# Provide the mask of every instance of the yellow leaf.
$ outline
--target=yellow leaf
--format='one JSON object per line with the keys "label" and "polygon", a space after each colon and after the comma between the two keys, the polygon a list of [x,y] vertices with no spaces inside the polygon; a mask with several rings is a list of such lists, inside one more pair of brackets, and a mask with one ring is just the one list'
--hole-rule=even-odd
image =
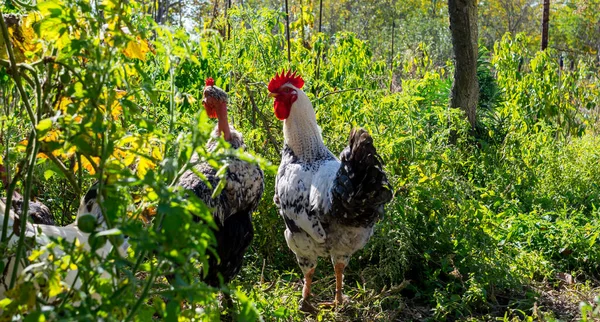
{"label": "yellow leaf", "polygon": [[69,267],[70,257],[69,255],[64,256],[66,257],[61,258],[61,262],[60,267],[61,270],[65,270]]}
{"label": "yellow leaf", "polygon": [[118,89],[115,90],[116,96],[116,98],[119,99],[124,97],[125,95],[126,97],[127,91],[122,90]]}
{"label": "yellow leaf", "polygon": [[152,157],[158,160],[162,160],[162,154],[161,150],[158,146],[154,146],[152,149]]}
{"label": "yellow leaf", "polygon": [[136,159],[136,155],[132,154],[128,154],[123,160],[123,163],[125,167],[129,167],[135,160]]}
{"label": "yellow leaf", "polygon": [[34,261],[38,258],[43,254],[45,253],[45,250],[42,250],[34,249],[29,257],[28,256],[29,261]]}
{"label": "yellow leaf", "polygon": [[[98,157],[91,157],[91,161],[85,156],[82,156],[81,161],[81,167],[89,172],[90,175],[94,175],[96,173],[94,167],[91,162],[95,162],[93,163],[97,166],[99,164],[100,158]],[[76,163],[74,167],[74,172],[75,172],[79,169],[79,165]]]}
{"label": "yellow leaf", "polygon": [[28,140],[21,140],[17,145],[17,151],[21,152],[25,152],[26,148],[26,147],[28,144]]}
{"label": "yellow leaf", "polygon": [[150,169],[154,169],[155,165],[152,161],[144,157],[140,157],[139,160],[137,167],[137,173],[139,177],[144,177],[147,172]]}
{"label": "yellow leaf", "polygon": [[189,94],[185,94],[186,96],[186,98],[189,104],[193,104],[197,101],[196,100],[193,96]]}
{"label": "yellow leaf", "polygon": [[7,298],[0,300],[0,308],[2,308],[2,309],[9,305],[11,302],[12,304],[12,300],[8,298]]}
{"label": "yellow leaf", "polygon": [[50,130],[44,137],[40,139],[40,141],[45,142],[60,142],[59,137],[60,132],[57,130]]}
{"label": "yellow leaf", "polygon": [[70,97],[64,97],[64,96],[60,98],[55,107],[56,110],[59,110],[63,112],[63,114],[65,114],[67,113],[67,109],[69,105],[69,104],[73,103],[73,102]]}
{"label": "yellow leaf", "polygon": [[48,281],[49,293],[49,297],[54,297],[58,295],[62,292],[62,288],[60,276],[56,271],[53,271],[50,276],[49,280]]}
{"label": "yellow leaf", "polygon": [[128,42],[126,47],[123,51],[124,55],[129,58],[136,58],[145,61],[146,59],[146,55],[149,50],[148,42],[142,39],[138,36],[135,40],[132,40]]}

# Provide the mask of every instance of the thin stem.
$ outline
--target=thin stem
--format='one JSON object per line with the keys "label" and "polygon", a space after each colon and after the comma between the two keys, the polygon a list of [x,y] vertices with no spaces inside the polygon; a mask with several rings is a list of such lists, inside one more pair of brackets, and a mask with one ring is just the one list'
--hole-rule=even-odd
{"label": "thin stem", "polygon": [[81,190],[73,173],[57,158],[51,152],[47,153],[43,152],[61,171],[65,176],[74,189],[76,194],[79,195],[81,194]]}
{"label": "thin stem", "polygon": [[255,111],[259,116],[266,130],[267,138],[268,136],[269,140],[275,149],[278,149],[279,145],[272,134],[267,120],[256,104],[253,96],[252,93],[249,88],[248,85],[244,85],[247,92],[252,106]]}
{"label": "thin stem", "polygon": [[317,99],[317,101],[322,99],[330,95],[351,91],[356,91],[363,90],[363,88],[352,88],[348,89],[340,90],[330,92],[325,94]]}
{"label": "thin stem", "polygon": [[156,276],[158,271],[158,266],[160,266],[160,262],[157,266],[157,267],[151,266],[153,270],[152,270],[151,274],[146,283],[142,292],[142,293],[134,305],[132,309],[126,318],[125,321],[129,321],[134,317],[135,313],[144,301],[145,301],[149,291],[150,287],[154,280]]}
{"label": "thin stem", "polygon": [[[13,195],[16,188],[17,179],[21,176],[20,172],[17,172],[13,177],[10,183],[7,188],[6,207],[5,211],[5,215],[2,228],[2,235],[0,240],[3,242],[8,238],[8,222],[10,217],[10,213],[12,202]],[[26,151],[29,151],[32,147],[34,141],[30,135]],[[20,171],[23,168],[19,168]],[[8,167],[8,163],[6,166]]]}
{"label": "thin stem", "polygon": [[37,120],[41,119],[42,111],[42,88],[41,83],[39,79],[37,71],[31,66],[27,64],[18,64],[19,68],[29,71],[33,75],[33,79],[30,78],[24,73],[20,75],[27,80],[30,84],[33,83],[32,88],[34,88],[36,92],[37,108]]}
{"label": "thin stem", "polygon": [[[169,104],[170,108],[170,115],[169,130],[169,134],[170,136],[173,132],[175,119],[175,105],[174,100],[175,94],[174,73],[174,69],[172,66],[170,69],[170,84],[171,88],[170,95],[170,100]],[[165,154],[167,150],[168,149],[165,149]]]}
{"label": "thin stem", "polygon": [[56,60],[51,63],[53,63],[61,66],[69,71],[79,79],[79,81],[83,83],[84,81],[80,74],[76,71],[72,67],[65,63],[57,60]]}
{"label": "thin stem", "polygon": [[[15,260],[15,265],[18,265],[24,252],[25,233],[28,216],[29,204],[31,188],[33,176],[33,171],[35,164],[36,158],[39,148],[39,144],[35,138],[35,134],[32,129],[30,136],[32,143],[32,148],[29,152],[29,158],[26,181],[23,196],[23,203],[20,220],[20,233]],[[13,269],[9,288],[13,288],[15,284],[17,275],[18,269]]]}

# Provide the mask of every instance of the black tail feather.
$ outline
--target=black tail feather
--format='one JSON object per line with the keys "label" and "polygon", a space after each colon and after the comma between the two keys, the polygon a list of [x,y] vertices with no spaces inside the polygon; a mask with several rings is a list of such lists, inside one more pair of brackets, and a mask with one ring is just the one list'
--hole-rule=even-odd
{"label": "black tail feather", "polygon": [[373,139],[365,129],[353,129],[350,134],[349,143],[340,156],[341,165],[338,171],[332,188],[333,210],[337,219],[349,225],[358,226],[363,226],[371,224],[383,214],[383,206],[392,199],[392,191],[383,168],[382,161],[373,144]]}

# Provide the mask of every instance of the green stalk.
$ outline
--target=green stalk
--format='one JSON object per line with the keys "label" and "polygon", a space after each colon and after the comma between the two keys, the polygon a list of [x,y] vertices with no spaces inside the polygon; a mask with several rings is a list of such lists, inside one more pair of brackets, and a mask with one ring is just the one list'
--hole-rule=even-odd
{"label": "green stalk", "polygon": [[[7,188],[7,191],[5,215],[2,228],[2,235],[0,240],[3,242],[7,239],[8,235],[8,223],[10,216],[13,194],[16,188],[17,179],[20,176],[18,172],[12,179],[12,180]],[[26,151],[30,151],[31,148],[35,139],[32,135],[30,135],[27,146]],[[8,150],[8,144],[7,147]]]}
{"label": "green stalk", "polygon": [[59,159],[50,152],[48,153],[44,153],[59,169],[67,179],[74,189],[76,194],[81,194],[81,190],[73,173],[68,169],[66,167]]}
{"label": "green stalk", "polygon": [[129,321],[135,316],[135,312],[138,310],[141,305],[145,300],[148,294],[151,285],[156,276],[158,271],[158,267],[160,267],[160,263],[158,263],[157,267],[151,266],[153,269],[150,276],[147,281],[142,292],[142,293],[134,305],[134,306],[131,311],[126,318],[125,321]]}
{"label": "green stalk", "polygon": [[[175,92],[174,77],[174,68],[175,67],[171,66],[170,71],[170,81],[171,85],[170,100],[170,114],[169,133],[170,136],[173,132],[175,119],[175,113],[174,108],[175,110],[174,101]],[[165,155],[166,157],[166,153],[167,149],[165,149]]]}
{"label": "green stalk", "polygon": [[[33,176],[33,171],[35,164],[37,154],[39,149],[39,145],[36,138],[30,141],[33,141],[32,148],[29,152],[29,159],[23,197],[23,207],[21,212],[20,225],[20,233],[15,260],[15,265],[18,265],[24,252],[25,232],[28,219],[28,212],[31,188]],[[11,290],[14,286],[16,280],[18,269],[14,269],[12,273],[11,279],[9,287]],[[34,136],[33,130],[30,136]]]}

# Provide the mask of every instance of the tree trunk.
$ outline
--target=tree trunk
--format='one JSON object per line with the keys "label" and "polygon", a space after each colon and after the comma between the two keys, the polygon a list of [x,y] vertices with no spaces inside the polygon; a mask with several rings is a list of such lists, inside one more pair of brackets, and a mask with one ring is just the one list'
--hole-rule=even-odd
{"label": "tree trunk", "polygon": [[225,17],[227,24],[226,28],[227,28],[226,32],[226,36],[227,40],[229,40],[231,36],[230,37],[231,31],[231,26],[228,17],[228,12],[231,7],[231,0],[227,0],[225,11]]}
{"label": "tree trunk", "polygon": [[542,51],[546,49],[548,45],[548,30],[549,16],[550,0],[544,0],[543,5],[542,27],[542,31],[541,48]]}
{"label": "tree trunk", "polygon": [[322,32],[322,0],[320,0],[319,9],[319,25],[318,29],[319,33]]}
{"label": "tree trunk", "polygon": [[451,99],[450,106],[453,108],[459,108],[463,110],[472,128],[476,126],[476,109],[478,101],[479,88],[477,76],[478,40],[477,17],[478,19],[476,0],[448,0],[448,7],[450,19],[450,24],[455,61],[455,69],[454,80],[451,93]]}
{"label": "tree trunk", "polygon": [[289,13],[288,0],[285,0],[285,7],[286,17],[285,15],[286,21],[286,31],[287,47],[287,51],[288,63],[291,63],[291,57],[290,38],[290,29],[289,25],[290,25]]}

